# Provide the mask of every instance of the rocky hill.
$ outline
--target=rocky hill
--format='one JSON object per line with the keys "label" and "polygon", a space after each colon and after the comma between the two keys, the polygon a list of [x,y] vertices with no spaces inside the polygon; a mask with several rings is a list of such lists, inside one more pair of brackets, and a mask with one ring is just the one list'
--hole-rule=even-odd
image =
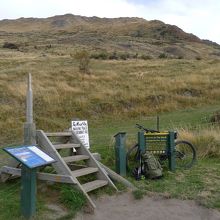
{"label": "rocky hill", "polygon": [[115,53],[132,55],[141,56],[144,58],[167,57],[176,58],[216,58],[220,56],[220,46],[213,42],[199,39],[197,36],[185,32],[176,26],[167,24],[157,20],[148,21],[141,18],[103,18],[78,16],[70,14],[64,15],[45,18],[20,18],[16,20],[4,20],[0,21],[0,44],[4,45],[7,42],[16,44],[20,51],[28,52],[29,51],[64,55],[72,52],[76,49],[83,48],[97,55],[101,53],[105,53],[110,54]]}

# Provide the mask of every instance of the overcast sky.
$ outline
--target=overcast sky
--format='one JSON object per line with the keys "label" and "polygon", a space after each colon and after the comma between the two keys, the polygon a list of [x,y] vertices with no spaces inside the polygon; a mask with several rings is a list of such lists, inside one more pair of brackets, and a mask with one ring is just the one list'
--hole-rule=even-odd
{"label": "overcast sky", "polygon": [[192,33],[203,39],[208,39],[216,42],[220,44],[220,30],[219,26],[220,22],[220,0],[0,0],[0,19],[13,19],[21,17],[47,17],[69,13],[77,15],[105,17],[141,17],[147,20],[152,20],[157,19],[169,24],[173,24],[178,26],[188,33]]}

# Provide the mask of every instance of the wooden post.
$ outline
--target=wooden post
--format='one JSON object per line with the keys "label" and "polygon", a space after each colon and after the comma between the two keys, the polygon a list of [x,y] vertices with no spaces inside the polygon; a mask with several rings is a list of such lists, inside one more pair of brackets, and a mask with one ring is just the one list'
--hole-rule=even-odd
{"label": "wooden post", "polygon": [[27,88],[26,103],[26,121],[24,125],[24,145],[35,145],[36,143],[36,129],[35,124],[33,121],[33,96],[31,82],[31,75],[29,72],[28,77],[28,84]]}

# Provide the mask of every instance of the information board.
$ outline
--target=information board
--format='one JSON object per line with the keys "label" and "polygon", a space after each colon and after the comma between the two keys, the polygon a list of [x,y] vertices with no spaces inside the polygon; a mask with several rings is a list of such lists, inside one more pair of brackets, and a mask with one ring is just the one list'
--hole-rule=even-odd
{"label": "information board", "polygon": [[20,162],[29,168],[34,168],[45,165],[55,162],[55,160],[35,146],[21,146],[19,147],[12,147],[4,148],[5,151]]}
{"label": "information board", "polygon": [[72,123],[71,127],[74,132],[78,137],[84,145],[85,146],[88,148],[90,148],[89,137],[88,124],[87,120],[79,120],[77,121],[72,121]]}

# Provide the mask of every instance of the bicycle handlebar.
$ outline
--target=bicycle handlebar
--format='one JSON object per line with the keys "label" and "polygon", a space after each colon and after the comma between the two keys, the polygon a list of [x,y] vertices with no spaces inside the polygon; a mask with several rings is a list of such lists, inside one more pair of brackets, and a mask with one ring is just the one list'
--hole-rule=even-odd
{"label": "bicycle handlebar", "polygon": [[139,129],[143,130],[148,133],[150,132],[151,133],[159,133],[159,131],[157,130],[149,129],[145,128],[141,125],[140,124],[136,124],[136,127]]}

